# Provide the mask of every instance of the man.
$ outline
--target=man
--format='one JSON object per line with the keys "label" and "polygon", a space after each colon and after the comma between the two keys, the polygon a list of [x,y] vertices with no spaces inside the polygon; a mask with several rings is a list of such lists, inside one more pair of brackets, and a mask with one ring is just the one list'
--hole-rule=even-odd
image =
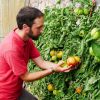
{"label": "man", "polygon": [[[43,29],[43,25],[44,21],[43,13],[39,10],[35,8],[31,7],[23,7],[19,12],[16,18],[17,22],[18,28],[15,29],[7,35],[0,45],[0,100],[37,100],[36,97],[33,96],[29,93],[22,87],[23,81],[29,82],[37,80],[53,73],[54,72],[64,72],[64,71],[68,72],[73,69],[71,68],[62,68],[59,66],[63,63],[61,62],[60,62],[57,64],[55,64],[51,62],[43,60],[39,52],[32,41],[33,40],[37,40],[41,33]],[[32,73],[28,72],[27,67],[27,66],[29,59],[32,59],[36,65],[37,65],[42,69],[44,69],[41,71]]]}

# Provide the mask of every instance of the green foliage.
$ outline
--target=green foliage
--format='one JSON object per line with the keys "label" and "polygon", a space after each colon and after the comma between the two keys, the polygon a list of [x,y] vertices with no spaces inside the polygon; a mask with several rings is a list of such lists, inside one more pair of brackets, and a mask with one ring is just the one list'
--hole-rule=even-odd
{"label": "green foliage", "polygon": [[[95,57],[91,56],[89,53],[89,48],[94,41],[91,41],[91,37],[90,33],[92,29],[96,27],[99,28],[100,28],[100,10],[94,12],[92,17],[89,17],[89,15],[76,15],[74,12],[74,5],[73,3],[73,7],[59,8],[61,9],[55,8],[57,7],[50,9],[52,8],[46,8],[45,11],[45,24],[44,31],[40,37],[38,41],[36,41],[36,44],[41,53],[42,57],[46,60],[49,60],[50,62],[50,50],[54,49],[57,50],[61,50],[64,52],[62,60],[66,60],[68,56],[75,55],[77,55],[81,57],[81,63],[78,68],[77,70],[72,71],[68,73],[55,73],[44,78],[38,81],[28,84],[29,87],[30,85],[30,91],[33,93],[38,95],[40,99],[41,100],[95,100],[100,99],[100,63],[96,62]],[[56,90],[60,90],[60,92],[56,95],[53,94],[53,92],[49,92],[47,89],[47,85],[48,83],[52,83],[55,86]],[[82,86],[82,90],[81,94],[79,94],[75,93],[75,89],[79,86]],[[34,65],[30,63],[30,69],[31,71],[33,67],[34,69],[34,71],[38,71],[39,69]],[[89,5],[89,8],[91,3],[86,0],[86,2],[85,3]],[[85,0],[80,0],[78,1],[82,2]],[[82,32],[82,35],[80,35],[80,32]],[[73,1],[76,2],[76,1],[77,0]],[[83,33],[84,30],[84,35]]]}

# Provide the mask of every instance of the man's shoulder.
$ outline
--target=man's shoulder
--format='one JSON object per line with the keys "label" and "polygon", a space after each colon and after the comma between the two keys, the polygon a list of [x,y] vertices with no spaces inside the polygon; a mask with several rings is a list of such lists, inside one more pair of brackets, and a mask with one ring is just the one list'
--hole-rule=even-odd
{"label": "man's shoulder", "polygon": [[35,42],[31,39],[29,39],[29,44],[35,45]]}
{"label": "man's shoulder", "polygon": [[6,37],[4,38],[0,44],[0,51],[6,52],[4,51],[15,50],[13,49],[17,47],[17,46],[14,42],[13,38],[14,40],[13,36],[13,32],[9,32],[11,33],[8,33]]}

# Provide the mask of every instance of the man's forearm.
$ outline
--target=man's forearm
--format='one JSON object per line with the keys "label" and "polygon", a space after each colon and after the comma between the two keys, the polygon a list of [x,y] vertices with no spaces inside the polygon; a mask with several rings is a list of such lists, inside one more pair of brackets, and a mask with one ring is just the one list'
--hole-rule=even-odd
{"label": "man's forearm", "polygon": [[45,69],[51,69],[51,68],[56,66],[57,65],[49,61],[44,61],[41,65],[40,67],[39,65],[40,68]]}
{"label": "man's forearm", "polygon": [[27,73],[21,76],[21,78],[23,81],[30,82],[40,79],[44,77],[53,73],[51,69],[47,69],[49,70],[45,70],[32,73],[27,72]]}
{"label": "man's forearm", "polygon": [[40,57],[33,59],[33,61],[36,65],[42,69],[51,69],[52,67],[56,67],[58,65],[54,63],[51,63],[53,62],[43,60],[41,56]]}

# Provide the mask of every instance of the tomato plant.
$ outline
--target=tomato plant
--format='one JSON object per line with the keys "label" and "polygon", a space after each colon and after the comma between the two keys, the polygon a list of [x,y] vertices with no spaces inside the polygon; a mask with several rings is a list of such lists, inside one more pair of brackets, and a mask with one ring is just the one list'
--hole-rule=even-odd
{"label": "tomato plant", "polygon": [[[79,68],[68,73],[55,73],[44,78],[38,81],[28,84],[29,88],[30,86],[31,92],[37,95],[38,95],[39,99],[42,100],[99,100],[100,98],[100,73],[99,75],[100,69],[100,63],[99,59],[100,55],[100,51],[96,45],[92,45],[97,41],[99,45],[100,43],[99,33],[100,25],[100,9],[94,11],[91,17],[90,16],[90,12],[92,5],[92,0],[73,0],[73,4],[71,6],[63,8],[56,8],[58,7],[51,8],[47,7],[44,12],[45,21],[44,26],[44,31],[41,35],[39,39],[35,42],[40,52],[42,57],[46,60],[51,61],[52,58],[54,63],[60,61],[58,60],[62,60],[66,62],[61,67],[65,67],[69,66],[66,64],[68,62],[66,61],[69,57],[73,57],[68,61],[69,65],[76,65],[78,64]],[[29,70],[32,71],[37,71],[41,70],[35,65],[31,62],[29,64]],[[75,7],[75,3],[78,2],[82,4],[80,14],[76,14],[75,12],[80,13],[79,12]],[[48,83],[52,83],[54,87],[51,92],[47,90]],[[92,49],[89,47],[93,47],[94,54],[89,53]],[[57,92],[57,95],[53,95],[56,94],[55,90],[60,91],[59,93]],[[92,82],[90,84],[90,80],[91,78]],[[96,29],[94,31],[94,28],[98,28]],[[75,92],[77,89],[77,93]],[[79,87],[82,86],[82,88]]]}

